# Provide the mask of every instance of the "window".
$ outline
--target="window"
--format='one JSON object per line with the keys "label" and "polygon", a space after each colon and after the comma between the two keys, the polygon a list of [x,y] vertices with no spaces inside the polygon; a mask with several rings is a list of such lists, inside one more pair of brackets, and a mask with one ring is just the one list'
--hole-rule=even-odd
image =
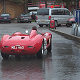
{"label": "window", "polygon": [[62,9],[58,10],[59,9],[55,10],[52,10],[51,13],[53,15],[70,15],[70,12],[67,10],[60,10]]}
{"label": "window", "polygon": [[49,9],[38,9],[37,12],[38,15],[49,15]]}

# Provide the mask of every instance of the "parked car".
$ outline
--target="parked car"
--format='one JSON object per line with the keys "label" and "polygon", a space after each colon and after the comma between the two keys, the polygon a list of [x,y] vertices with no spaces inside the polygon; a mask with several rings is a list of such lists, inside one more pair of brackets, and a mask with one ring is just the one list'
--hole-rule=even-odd
{"label": "parked car", "polygon": [[0,24],[2,22],[6,22],[11,23],[11,18],[10,14],[6,13],[2,13],[0,16]]}
{"label": "parked car", "polygon": [[[13,55],[17,56],[24,55],[35,55],[39,58],[41,58],[44,54],[45,50],[49,51],[50,53],[51,49],[51,46],[52,42],[51,44],[52,34],[48,32],[42,33],[38,33],[36,28],[34,27],[33,27],[30,33],[31,34],[24,34],[20,32],[16,32],[11,35],[7,35],[7,34],[3,36],[0,43],[1,55],[3,58],[4,59],[8,59],[9,57],[9,55]],[[27,30],[26,33],[28,32]]]}
{"label": "parked car", "polygon": [[[37,20],[36,21],[37,21],[37,23],[40,27],[43,27],[43,25],[45,25],[48,26],[50,22],[50,20],[54,19],[57,25],[57,26],[61,24],[66,24],[68,27],[72,25],[73,22],[75,22],[73,20],[75,20],[74,17],[72,14],[67,8],[42,8],[37,10]],[[72,21],[71,20],[72,20]]]}
{"label": "parked car", "polygon": [[70,27],[75,21],[75,19],[72,13],[66,8],[54,8],[52,9],[51,10],[51,18],[52,18],[56,21],[57,25],[57,26],[61,24],[66,24],[67,27]]}
{"label": "parked car", "polygon": [[44,25],[48,26],[50,22],[50,17],[49,19],[50,15],[50,9],[48,8],[41,8],[37,10],[36,20],[37,24],[41,27],[43,27],[43,25]]}
{"label": "parked car", "polygon": [[28,14],[20,14],[22,15],[18,16],[17,21],[18,23],[25,22],[30,22],[30,24],[32,20],[31,17],[30,13],[26,13]]}

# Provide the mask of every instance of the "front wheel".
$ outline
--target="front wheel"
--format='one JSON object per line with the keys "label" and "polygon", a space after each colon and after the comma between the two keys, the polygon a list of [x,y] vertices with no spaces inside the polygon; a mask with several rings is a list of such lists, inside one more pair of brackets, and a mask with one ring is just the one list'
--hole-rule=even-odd
{"label": "front wheel", "polygon": [[9,55],[1,52],[1,55],[3,59],[8,59],[9,57]]}

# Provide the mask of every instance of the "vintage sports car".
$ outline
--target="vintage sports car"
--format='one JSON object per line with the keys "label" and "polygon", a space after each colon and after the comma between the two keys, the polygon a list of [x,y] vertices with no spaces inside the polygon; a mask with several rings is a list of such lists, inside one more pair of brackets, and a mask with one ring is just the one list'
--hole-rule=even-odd
{"label": "vintage sports car", "polygon": [[20,32],[16,32],[11,35],[4,35],[1,40],[0,43],[1,55],[3,58],[4,59],[8,59],[9,57],[9,55],[15,55],[15,57],[22,55],[35,55],[39,58],[41,58],[43,55],[45,51],[46,50],[50,52],[51,50],[51,41],[52,37],[51,33],[48,32],[44,33],[38,33],[36,29],[33,28],[30,33],[30,34],[25,33],[27,34],[23,34]]}

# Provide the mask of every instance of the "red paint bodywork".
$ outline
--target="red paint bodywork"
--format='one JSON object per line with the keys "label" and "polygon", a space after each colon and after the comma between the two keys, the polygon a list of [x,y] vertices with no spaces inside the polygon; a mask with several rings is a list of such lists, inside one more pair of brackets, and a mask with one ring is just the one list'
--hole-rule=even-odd
{"label": "red paint bodywork", "polygon": [[[19,54],[22,55],[33,54],[37,54],[37,52],[41,49],[42,43],[44,38],[46,38],[47,42],[50,38],[51,40],[51,35],[52,37],[51,33],[47,32],[43,34],[38,34],[36,30],[32,30],[30,34],[29,35],[25,34],[20,33],[22,32],[17,32],[11,35],[4,35],[1,40],[0,42],[0,46],[1,52],[6,54],[13,55]],[[48,43],[46,47],[48,48],[50,44]]]}

